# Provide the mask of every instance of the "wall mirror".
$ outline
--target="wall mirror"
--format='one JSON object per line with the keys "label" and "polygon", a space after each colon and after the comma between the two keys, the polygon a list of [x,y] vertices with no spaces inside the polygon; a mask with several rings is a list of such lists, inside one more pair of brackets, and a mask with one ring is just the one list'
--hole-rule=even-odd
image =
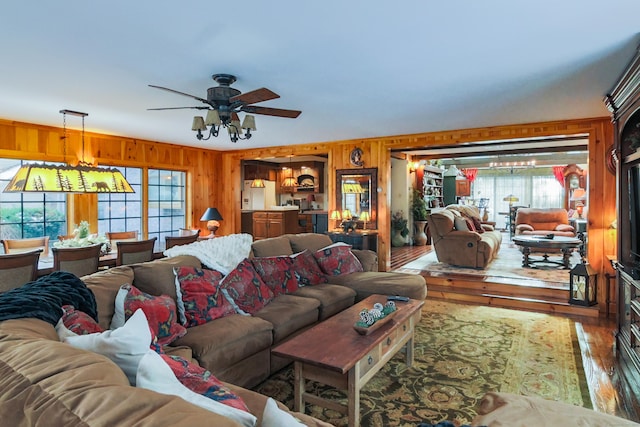
{"label": "wall mirror", "polygon": [[[348,209],[358,228],[377,229],[377,168],[363,168],[361,169],[340,169],[336,170],[336,209],[342,213]],[[368,214],[369,219],[365,219]]]}

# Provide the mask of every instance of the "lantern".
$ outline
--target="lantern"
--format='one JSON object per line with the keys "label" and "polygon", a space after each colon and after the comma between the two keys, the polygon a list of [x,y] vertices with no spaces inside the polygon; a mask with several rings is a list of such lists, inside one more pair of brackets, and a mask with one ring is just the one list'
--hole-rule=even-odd
{"label": "lantern", "polygon": [[570,272],[570,294],[569,303],[578,305],[589,306],[597,304],[597,272],[587,263],[579,263]]}

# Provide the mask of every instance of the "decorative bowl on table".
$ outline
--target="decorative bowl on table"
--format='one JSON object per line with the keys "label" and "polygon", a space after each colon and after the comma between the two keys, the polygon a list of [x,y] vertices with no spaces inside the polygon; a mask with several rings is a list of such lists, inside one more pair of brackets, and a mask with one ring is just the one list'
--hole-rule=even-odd
{"label": "decorative bowl on table", "polygon": [[367,335],[378,329],[392,319],[393,316],[397,313],[397,309],[393,301],[389,301],[384,305],[378,303],[374,304],[373,308],[369,309],[364,309],[360,312],[358,321],[354,324],[354,328],[360,335]]}

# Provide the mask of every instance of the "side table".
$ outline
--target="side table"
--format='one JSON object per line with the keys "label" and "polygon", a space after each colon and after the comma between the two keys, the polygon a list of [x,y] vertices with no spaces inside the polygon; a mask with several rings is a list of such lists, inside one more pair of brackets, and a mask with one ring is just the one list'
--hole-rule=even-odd
{"label": "side table", "polygon": [[333,242],[343,242],[349,244],[355,249],[371,250],[377,253],[377,240],[378,232],[373,230],[367,230],[365,231],[358,231],[345,233],[341,231],[331,231],[327,233]]}

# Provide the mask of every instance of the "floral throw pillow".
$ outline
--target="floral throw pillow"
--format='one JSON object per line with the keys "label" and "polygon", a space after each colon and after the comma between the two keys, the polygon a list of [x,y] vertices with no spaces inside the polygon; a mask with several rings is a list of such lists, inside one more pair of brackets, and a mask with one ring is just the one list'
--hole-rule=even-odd
{"label": "floral throw pillow", "polygon": [[222,284],[223,290],[232,300],[235,305],[236,311],[241,314],[253,314],[260,310],[274,298],[274,294],[264,282],[253,267],[251,261],[245,258],[242,262],[223,279]]}
{"label": "floral throw pillow", "polygon": [[251,261],[253,266],[264,282],[272,291],[275,296],[285,293],[291,293],[296,291],[298,287],[298,282],[293,269],[293,260],[288,256],[275,256],[271,257],[260,257],[252,258]]}
{"label": "floral throw pillow", "polygon": [[81,311],[77,310],[71,305],[66,305],[62,307],[63,313],[61,320],[66,328],[70,331],[78,335],[87,335],[87,334],[103,332],[103,328],[89,315]]}
{"label": "floral throw pillow", "polygon": [[222,293],[220,283],[223,278],[222,274],[216,270],[204,269],[193,267],[178,267],[174,269],[179,290],[178,297],[181,300],[184,311],[185,325],[189,327],[203,324],[215,319],[223,317],[235,313],[235,309]]}
{"label": "floral throw pillow", "polygon": [[314,256],[318,263],[318,264],[325,274],[332,276],[340,275],[355,272],[362,272],[363,268],[360,262],[351,251],[351,246],[344,243],[336,243],[314,252]]}
{"label": "floral throw pillow", "polygon": [[183,336],[187,333],[186,329],[177,322],[177,311],[175,301],[169,295],[154,296],[141,291],[133,285],[126,284],[122,286],[116,297],[115,304],[115,310],[111,325],[111,329],[121,327],[128,318],[138,309],[142,309],[147,319],[151,332],[157,339],[157,344],[162,345],[166,345]]}
{"label": "floral throw pillow", "polygon": [[306,250],[290,256],[293,265],[292,267],[298,282],[298,286],[304,286],[315,285],[328,282],[327,277],[318,264],[315,257],[313,255],[307,248]]}
{"label": "floral throw pillow", "polygon": [[194,364],[179,356],[170,356],[162,353],[161,357],[171,369],[179,382],[192,391],[216,401],[227,405],[237,409],[249,412],[249,409],[243,400],[229,389],[209,371],[199,366]]}

